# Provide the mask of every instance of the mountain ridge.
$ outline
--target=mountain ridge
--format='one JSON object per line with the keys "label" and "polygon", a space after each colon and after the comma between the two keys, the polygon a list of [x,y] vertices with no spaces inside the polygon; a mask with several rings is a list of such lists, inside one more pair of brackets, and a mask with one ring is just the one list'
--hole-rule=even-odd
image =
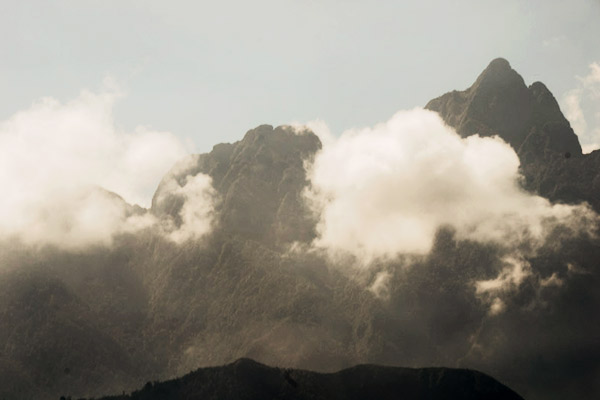
{"label": "mountain ridge", "polygon": [[401,398],[408,400],[418,400],[422,399],[435,400],[449,399],[523,400],[518,394],[487,375],[467,369],[386,367],[369,364],[363,364],[341,370],[333,373],[321,374],[303,370],[270,367],[247,358],[242,358],[224,366],[199,369],[177,379],[159,383],[148,382],[143,388],[128,395],[107,397],[102,400],[116,400],[191,399],[195,398],[210,399],[241,399],[254,400],[270,398],[301,399],[344,399],[348,400],[357,399],[375,398],[383,400]]}

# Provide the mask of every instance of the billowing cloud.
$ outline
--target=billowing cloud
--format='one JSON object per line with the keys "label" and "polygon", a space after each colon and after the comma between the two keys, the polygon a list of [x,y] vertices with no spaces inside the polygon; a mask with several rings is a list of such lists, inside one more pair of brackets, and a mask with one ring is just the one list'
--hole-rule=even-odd
{"label": "billowing cloud", "polygon": [[[76,99],[64,103],[52,98],[44,98],[0,123],[0,182],[4,192],[0,199],[0,238],[16,237],[27,243],[38,244],[50,244],[68,248],[77,248],[93,244],[109,244],[114,234],[135,230],[157,222],[141,208],[131,206],[125,202],[147,206],[162,175],[179,159],[187,153],[185,147],[173,134],[140,127],[130,132],[122,130],[113,120],[113,107],[122,93],[108,82],[100,92],[83,91]],[[194,181],[182,188],[186,192],[196,192],[199,183]],[[188,226],[191,217],[185,216]]]}
{"label": "billowing cloud", "polygon": [[596,215],[587,206],[553,205],[547,200],[524,191],[520,186],[519,159],[510,146],[498,138],[471,136],[463,139],[444,123],[436,113],[420,109],[397,112],[389,121],[370,128],[347,131],[336,140],[324,146],[308,169],[311,188],[306,195],[319,218],[318,236],[313,245],[333,253],[351,254],[366,263],[376,259],[389,259],[401,254],[425,254],[430,250],[436,233],[440,227],[453,226],[459,239],[498,243],[508,248],[535,247],[541,245],[549,233],[557,226],[564,226],[567,231],[587,226],[584,222],[595,221]]}
{"label": "billowing cloud", "polygon": [[600,113],[594,111],[600,108],[600,63],[595,62],[590,64],[588,74],[583,77],[578,77],[578,83],[576,87],[568,92],[563,99],[563,106],[566,118],[570,121],[575,132],[579,137],[584,153],[588,153],[592,151],[600,148]]}

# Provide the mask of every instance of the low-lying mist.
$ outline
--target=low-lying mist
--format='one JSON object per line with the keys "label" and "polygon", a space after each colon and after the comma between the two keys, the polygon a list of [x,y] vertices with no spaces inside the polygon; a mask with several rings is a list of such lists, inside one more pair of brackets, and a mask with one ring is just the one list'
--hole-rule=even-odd
{"label": "low-lying mist", "polygon": [[200,194],[211,190],[210,177],[196,177],[179,189],[182,196],[194,198],[185,211],[183,230],[150,216],[143,207],[147,207],[161,178],[172,165],[187,154],[186,146],[175,135],[140,126],[131,131],[125,131],[114,120],[113,112],[116,102],[124,95],[114,83],[107,81],[99,92],[82,91],[77,98],[64,103],[49,97],[38,100],[29,107],[0,122],[0,181],[5,193],[0,199],[0,238],[15,238],[33,245],[51,245],[68,249],[80,249],[90,245],[110,245],[114,235],[138,230],[157,224],[163,227],[174,240],[181,240],[189,236],[191,232],[206,232],[210,223],[211,198]]}

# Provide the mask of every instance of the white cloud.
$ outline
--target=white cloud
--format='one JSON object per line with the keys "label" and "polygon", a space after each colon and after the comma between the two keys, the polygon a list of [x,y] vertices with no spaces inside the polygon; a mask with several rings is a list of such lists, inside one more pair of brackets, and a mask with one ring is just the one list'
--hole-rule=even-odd
{"label": "white cloud", "polygon": [[114,234],[130,232],[148,227],[154,223],[154,219],[148,215],[129,212],[123,200],[113,194],[96,187],[84,186],[76,187],[62,187],[58,190],[40,193],[43,197],[38,199],[21,197],[14,202],[16,196],[7,195],[11,198],[0,201],[2,209],[0,213],[0,233],[2,238],[16,237],[28,244],[55,245],[63,248],[76,249],[91,245],[111,245]]}
{"label": "white cloud", "polygon": [[308,175],[312,185],[306,196],[320,219],[318,225],[318,237],[313,244],[332,253],[351,254],[366,263],[379,258],[393,258],[400,254],[426,254],[430,249],[437,230],[443,226],[454,226],[458,238],[499,243],[508,248],[515,248],[525,242],[539,247],[553,227],[563,224],[576,230],[583,221],[595,221],[596,215],[586,206],[552,205],[547,199],[525,192],[520,186],[519,160],[512,148],[500,139],[475,136],[461,138],[452,129],[445,125],[436,113],[420,109],[398,112],[388,121],[371,128],[347,131],[320,151],[309,168]]}
{"label": "white cloud", "polygon": [[574,89],[567,93],[564,99],[564,104],[565,116],[570,122],[573,129],[577,134],[584,135],[587,131],[587,123],[585,118],[584,113],[581,107],[581,103],[582,89]]}
{"label": "white cloud", "polygon": [[335,137],[332,133],[327,125],[323,120],[318,119],[304,123],[294,122],[290,124],[297,134],[303,134],[307,129],[318,137],[322,144],[322,145],[327,146],[335,141]]}
{"label": "white cloud", "polygon": [[596,62],[589,65],[590,72],[584,77],[580,79],[582,83],[584,88],[590,91],[590,95],[594,98],[600,97],[600,63]]}
{"label": "white cloud", "polygon": [[[594,142],[586,144],[584,144],[582,146],[582,151],[584,154],[588,154],[596,150],[600,149],[600,143]],[[600,136],[600,131],[599,131],[594,135]]]}
{"label": "white cloud", "polygon": [[[169,196],[175,196],[183,199],[183,205],[178,215],[182,221],[178,224],[170,218],[162,224],[168,238],[177,243],[181,243],[191,239],[196,239],[201,237],[210,232],[214,222],[214,206],[216,201],[217,195],[212,185],[212,180],[209,176],[204,174],[190,175],[186,177],[183,185],[179,184],[172,174],[164,183],[163,193],[168,193]],[[165,201],[165,198],[159,198],[158,202]]]}
{"label": "white cloud", "polygon": [[583,77],[577,77],[578,82],[577,87],[569,91],[564,97],[562,102],[565,116],[570,122],[582,145],[583,153],[589,153],[594,150],[600,149],[600,114],[594,110],[600,109],[600,65],[597,61],[589,65],[589,71],[587,75]]}
{"label": "white cloud", "polygon": [[[96,188],[100,187],[119,194],[127,201],[147,206],[162,175],[179,159],[187,153],[185,148],[173,134],[139,127],[131,132],[124,132],[113,120],[113,107],[122,94],[115,85],[108,82],[100,92],[83,91],[75,100],[64,103],[52,98],[44,98],[0,123],[0,183],[4,191],[0,199],[0,238],[17,237],[28,243],[57,245],[70,248],[75,248],[95,244],[109,244],[113,234],[137,229],[155,223],[151,216],[136,213],[119,198]],[[197,186],[194,180],[189,189],[193,192]]]}

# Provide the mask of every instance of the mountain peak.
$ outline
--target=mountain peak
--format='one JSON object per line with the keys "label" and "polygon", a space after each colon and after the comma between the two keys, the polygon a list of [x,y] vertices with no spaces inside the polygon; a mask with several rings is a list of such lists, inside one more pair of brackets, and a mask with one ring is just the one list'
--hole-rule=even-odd
{"label": "mountain peak", "polygon": [[529,89],[533,91],[535,93],[551,93],[550,91],[545,84],[539,81],[534,81],[529,87]]}
{"label": "mountain peak", "polygon": [[511,66],[507,60],[502,58],[496,58],[490,62],[488,66],[481,73],[472,87],[481,90],[496,90],[500,88],[508,89],[509,88],[514,91],[525,91],[527,88],[523,79]]}
{"label": "mountain peak", "polygon": [[314,235],[312,217],[303,200],[302,194],[307,181],[304,161],[311,158],[321,147],[321,142],[315,134],[308,130],[299,133],[291,126],[273,126],[264,124],[248,131],[242,140],[231,144],[221,144],[214,147],[212,153],[193,155],[181,163],[187,167],[176,166],[164,177],[153,198],[152,212],[157,215],[170,215],[176,223],[180,223],[178,216],[183,206],[182,195],[168,183],[174,180],[181,186],[189,175],[205,174],[211,177],[212,184],[220,199],[216,209],[217,218],[222,230],[232,234],[240,234],[245,237],[264,243],[273,243],[279,240],[282,244],[298,240],[311,241]]}
{"label": "mountain peak", "polygon": [[489,64],[486,70],[494,70],[498,71],[505,70],[512,70],[510,63],[505,59],[500,57],[492,60]]}
{"label": "mountain peak", "polygon": [[499,136],[513,147],[520,156],[522,161],[543,156],[547,152],[580,156],[582,152],[578,139],[560,109],[553,95],[543,83],[537,81],[528,87],[521,76],[511,67],[509,62],[502,58],[493,59],[470,88],[460,92],[456,91],[445,94],[428,102],[426,108],[439,113],[448,125],[454,128],[463,137],[478,134],[482,136]]}

